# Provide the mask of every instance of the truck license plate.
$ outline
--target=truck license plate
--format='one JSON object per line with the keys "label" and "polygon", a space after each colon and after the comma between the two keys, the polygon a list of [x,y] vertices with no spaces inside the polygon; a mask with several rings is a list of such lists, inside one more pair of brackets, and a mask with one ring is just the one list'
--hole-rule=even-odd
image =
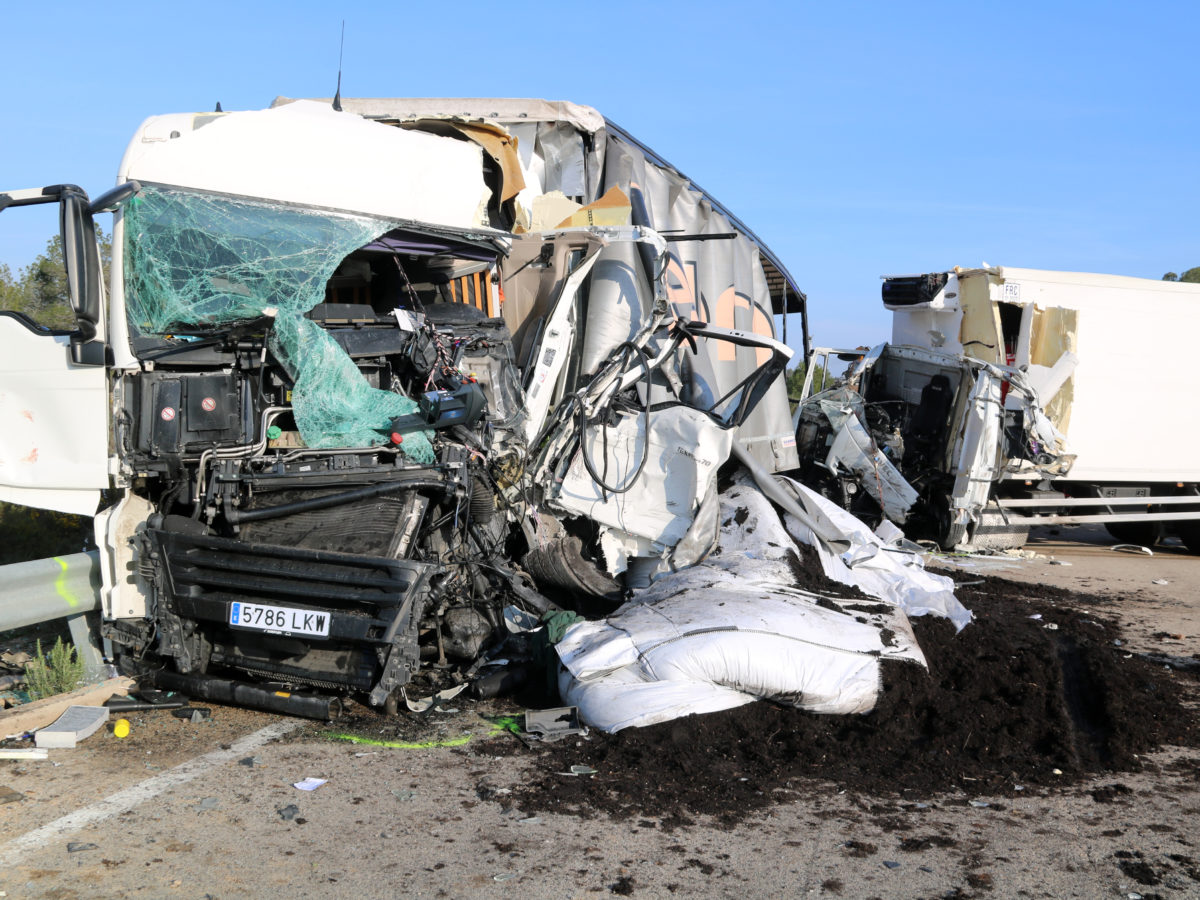
{"label": "truck license plate", "polygon": [[325,637],[329,635],[330,617],[328,613],[292,608],[240,602],[234,602],[230,604],[229,623],[234,626],[267,632],[308,635]]}

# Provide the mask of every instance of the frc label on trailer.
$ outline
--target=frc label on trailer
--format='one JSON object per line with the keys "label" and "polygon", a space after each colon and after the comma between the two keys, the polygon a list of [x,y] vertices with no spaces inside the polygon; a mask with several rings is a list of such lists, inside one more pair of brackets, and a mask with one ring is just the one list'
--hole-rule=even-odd
{"label": "frc label on trailer", "polygon": [[327,637],[329,633],[330,619],[329,614],[300,609],[239,602],[234,602],[230,605],[229,622],[231,626],[265,632],[285,634],[299,634],[322,637]]}

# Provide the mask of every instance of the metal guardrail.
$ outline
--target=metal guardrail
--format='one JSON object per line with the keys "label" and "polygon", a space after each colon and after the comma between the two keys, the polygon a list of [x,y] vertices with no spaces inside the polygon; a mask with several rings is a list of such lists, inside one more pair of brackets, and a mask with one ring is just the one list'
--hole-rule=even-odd
{"label": "metal guardrail", "polygon": [[97,642],[97,630],[89,620],[89,615],[100,608],[101,573],[98,551],[51,558],[0,566],[0,631],[27,627],[62,618],[66,619],[78,656],[84,663],[87,677],[96,677],[103,674],[104,668],[101,650]]}

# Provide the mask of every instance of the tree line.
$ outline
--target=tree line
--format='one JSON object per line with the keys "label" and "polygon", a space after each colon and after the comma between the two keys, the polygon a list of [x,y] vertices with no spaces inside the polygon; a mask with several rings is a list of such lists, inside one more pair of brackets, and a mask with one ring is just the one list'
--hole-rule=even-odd
{"label": "tree line", "polygon": [[[0,263],[0,309],[21,312],[40,324],[52,329],[75,330],[75,319],[70,304],[61,237],[56,235],[47,242],[45,250],[15,275],[7,264]],[[111,257],[111,237],[97,227],[102,265],[107,270]]]}

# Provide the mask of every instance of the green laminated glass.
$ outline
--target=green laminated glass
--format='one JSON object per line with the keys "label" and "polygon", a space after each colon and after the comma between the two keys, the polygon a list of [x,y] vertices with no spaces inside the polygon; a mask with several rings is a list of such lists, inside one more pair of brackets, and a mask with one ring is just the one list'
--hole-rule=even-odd
{"label": "green laminated glass", "polygon": [[[372,388],[337,342],[305,314],[324,299],[327,280],[346,256],[396,226],[386,220],[146,185],[124,209],[125,301],[131,331],[144,334],[203,334],[243,322],[270,316],[269,349],[294,381],[292,404],[297,427],[306,444],[317,449],[382,445],[391,419],[417,411],[417,403],[401,394]],[[406,435],[402,452],[416,462],[431,464],[435,458],[427,434]]]}

